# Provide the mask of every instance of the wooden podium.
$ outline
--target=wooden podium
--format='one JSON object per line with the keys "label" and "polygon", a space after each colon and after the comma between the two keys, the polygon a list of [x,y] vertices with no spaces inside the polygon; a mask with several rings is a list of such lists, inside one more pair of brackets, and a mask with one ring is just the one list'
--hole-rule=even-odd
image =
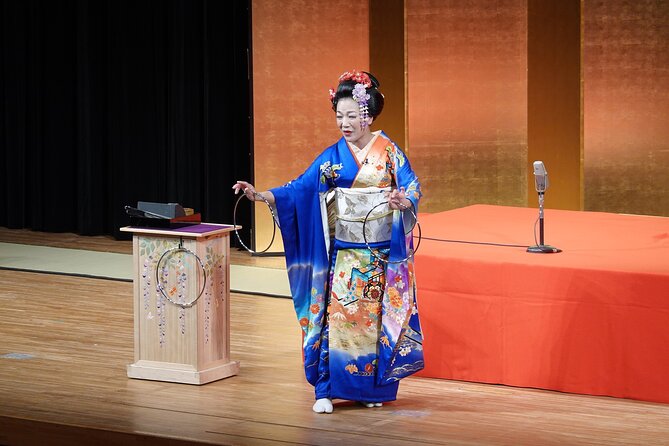
{"label": "wooden podium", "polygon": [[229,237],[234,226],[202,223],[177,229],[159,229],[135,227],[123,227],[122,232],[133,232],[134,291],[134,363],[127,366],[127,374],[131,378],[165,381],[200,385],[237,374],[240,362],[230,360],[229,323]]}

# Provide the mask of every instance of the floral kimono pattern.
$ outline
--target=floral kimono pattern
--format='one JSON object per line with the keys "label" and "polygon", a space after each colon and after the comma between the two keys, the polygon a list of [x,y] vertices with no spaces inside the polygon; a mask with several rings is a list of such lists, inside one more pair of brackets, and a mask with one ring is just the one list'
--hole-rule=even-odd
{"label": "floral kimono pattern", "polygon": [[392,211],[391,241],[372,243],[359,243],[339,240],[330,233],[325,196],[332,188],[403,187],[416,212],[420,195],[420,185],[403,152],[381,132],[374,139],[365,160],[359,162],[343,138],[325,150],[301,176],[281,187],[273,189],[284,243],[290,286],[296,313],[304,334],[303,347],[305,372],[308,382],[315,386],[316,398],[337,398],[369,402],[391,401],[395,399],[400,379],[423,368],[422,335],[416,303],[416,288],[412,260],[400,262],[412,246],[411,228],[405,228],[402,211]]}

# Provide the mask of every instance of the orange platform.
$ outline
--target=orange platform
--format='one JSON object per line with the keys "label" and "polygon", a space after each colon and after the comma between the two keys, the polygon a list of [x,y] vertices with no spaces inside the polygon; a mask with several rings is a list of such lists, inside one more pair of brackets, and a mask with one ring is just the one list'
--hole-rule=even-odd
{"label": "orange platform", "polygon": [[434,241],[429,238],[526,245],[534,245],[533,231],[538,209],[482,205],[476,205],[420,217],[423,239],[416,257],[418,300],[425,339],[424,343],[426,367],[420,376],[539,388],[585,394],[612,396],[669,403],[669,218],[589,212],[545,210],[545,243],[561,248],[564,252],[556,254],[529,254],[524,248],[491,246]]}

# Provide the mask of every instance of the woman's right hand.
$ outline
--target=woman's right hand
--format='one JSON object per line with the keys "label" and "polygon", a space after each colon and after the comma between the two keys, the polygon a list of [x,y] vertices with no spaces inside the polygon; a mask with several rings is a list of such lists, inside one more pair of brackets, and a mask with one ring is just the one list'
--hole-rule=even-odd
{"label": "woman's right hand", "polygon": [[237,195],[240,191],[245,194],[248,199],[252,201],[256,201],[256,193],[255,189],[253,185],[245,181],[238,181],[231,187]]}
{"label": "woman's right hand", "polygon": [[408,209],[412,205],[411,201],[406,198],[406,193],[404,187],[399,188],[401,189],[394,189],[389,193],[387,193],[388,202],[391,209],[396,210]]}

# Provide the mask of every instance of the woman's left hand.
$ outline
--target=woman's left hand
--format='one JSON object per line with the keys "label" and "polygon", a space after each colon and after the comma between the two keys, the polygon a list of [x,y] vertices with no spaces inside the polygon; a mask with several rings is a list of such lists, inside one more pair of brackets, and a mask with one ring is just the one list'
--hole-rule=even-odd
{"label": "woman's left hand", "polygon": [[399,189],[394,189],[389,193],[388,197],[389,207],[394,210],[405,209],[411,206],[411,202],[406,197],[404,186]]}

